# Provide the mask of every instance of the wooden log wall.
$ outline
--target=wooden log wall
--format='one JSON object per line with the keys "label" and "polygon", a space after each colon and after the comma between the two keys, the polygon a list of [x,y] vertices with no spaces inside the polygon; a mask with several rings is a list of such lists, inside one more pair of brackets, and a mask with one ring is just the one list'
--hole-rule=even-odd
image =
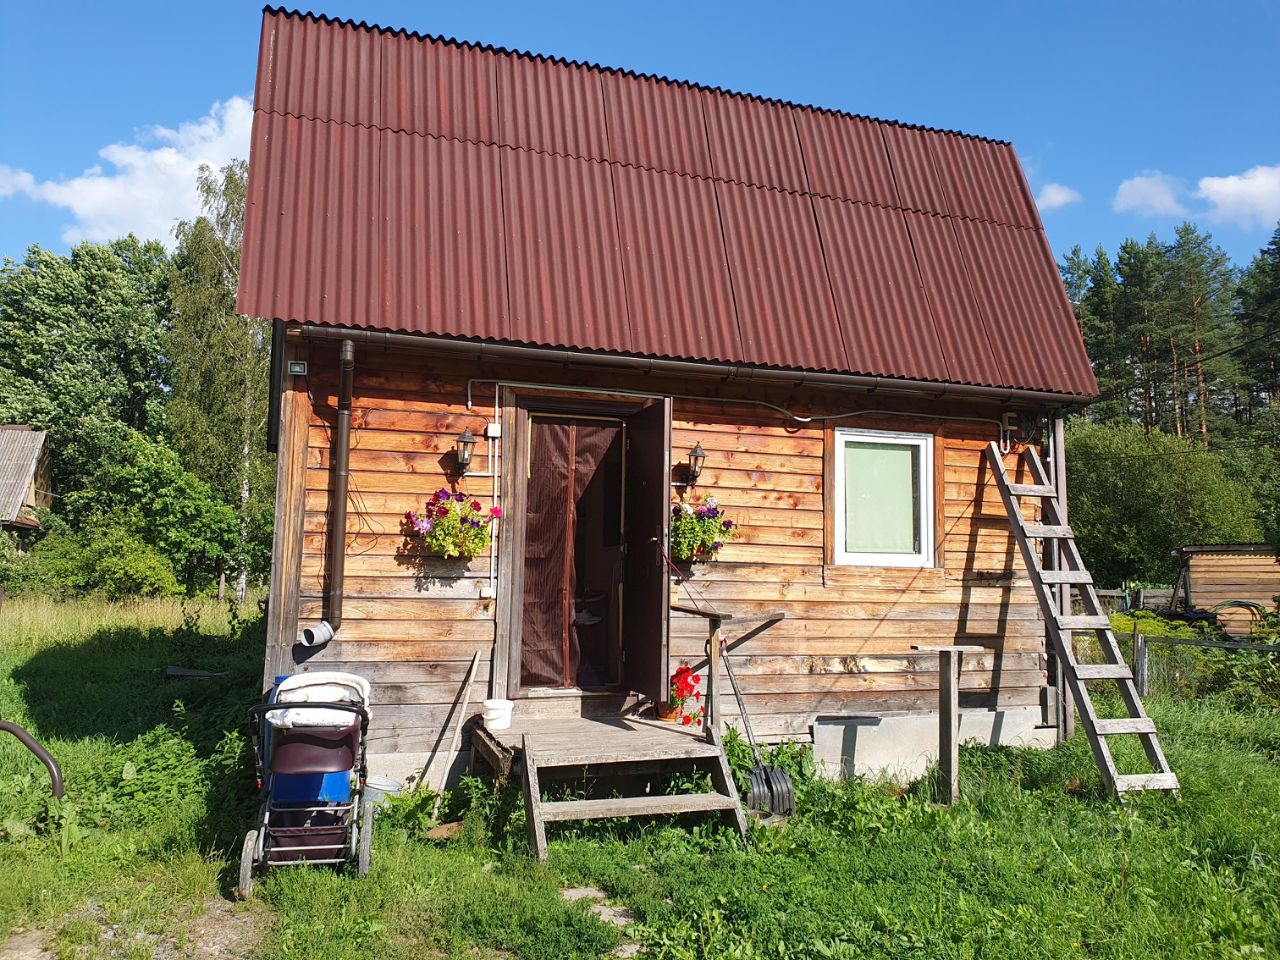
{"label": "wooden log wall", "polygon": [[[305,669],[342,669],[364,674],[374,683],[373,750],[426,751],[437,741],[474,652],[482,656],[474,704],[489,694],[497,602],[480,596],[489,576],[490,558],[415,563],[405,556],[400,520],[440,486],[457,487],[451,474],[454,439],[466,427],[479,437],[494,411],[495,385],[477,383],[472,411],[465,407],[467,377],[703,396],[674,402],[672,481],[682,479],[690,448],[700,441],[708,457],[697,491],[716,495],[739,530],[715,562],[694,565],[681,597],[740,614],[784,609],[789,617],[736,650],[735,665],[760,736],[804,736],[817,716],[936,709],[937,657],[912,652],[913,643],[958,643],[986,645],[991,652],[964,658],[963,705],[1036,705],[1045,680],[1044,629],[997,491],[982,456],[995,427],[980,423],[930,420],[926,413],[996,417],[999,410],[956,402],[916,404],[919,418],[863,415],[841,425],[934,432],[938,562],[931,570],[896,570],[831,566],[827,561],[830,531],[824,508],[824,455],[831,427],[796,423],[775,412],[715,398],[733,395],[768,400],[808,414],[887,406],[910,411],[911,403],[857,395],[791,391],[533,367],[497,367],[359,347],[355,364],[344,618],[338,637],[308,661]],[[292,378],[295,395],[310,396],[310,421],[299,442],[305,490],[300,530],[298,624],[281,627],[281,643],[322,616],[330,477],[329,459],[336,404],[336,347],[312,343],[309,378]],[[522,699],[516,710],[549,716],[618,711],[627,697]],[[703,619],[672,614],[671,663],[702,660],[707,628]],[[459,486],[488,506],[493,502],[493,480],[469,476]],[[483,440],[476,447],[472,474],[501,470],[501,440],[491,465]],[[723,714],[731,721],[737,709],[729,701]]]}
{"label": "wooden log wall", "polygon": [[[1233,551],[1196,553],[1187,555],[1188,599],[1191,605],[1203,609],[1212,609],[1215,605],[1228,600],[1246,600],[1261,604],[1267,610],[1274,610],[1280,590],[1280,559],[1269,548],[1244,552]],[[1228,633],[1235,636],[1247,636],[1256,621],[1247,610],[1233,609],[1220,614],[1219,621]]]}

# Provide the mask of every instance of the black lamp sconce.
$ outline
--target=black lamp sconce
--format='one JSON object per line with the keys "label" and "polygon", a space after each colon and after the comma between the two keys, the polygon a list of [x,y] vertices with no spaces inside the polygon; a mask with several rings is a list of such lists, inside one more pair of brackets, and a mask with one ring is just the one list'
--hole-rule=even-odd
{"label": "black lamp sconce", "polygon": [[706,459],[706,455],[699,440],[690,452],[688,470],[688,483],[694,486],[700,476]]}
{"label": "black lamp sconce", "polygon": [[459,435],[456,441],[455,455],[459,476],[465,475],[471,464],[476,438],[468,428]]}

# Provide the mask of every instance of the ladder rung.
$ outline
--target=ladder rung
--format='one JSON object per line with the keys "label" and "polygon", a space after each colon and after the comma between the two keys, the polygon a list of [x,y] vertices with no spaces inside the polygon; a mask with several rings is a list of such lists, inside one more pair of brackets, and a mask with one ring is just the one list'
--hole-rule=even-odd
{"label": "ladder rung", "polygon": [[1180,786],[1176,774],[1170,773],[1149,773],[1147,774],[1119,775],[1115,778],[1114,783],[1117,793],[1121,793],[1145,790],[1178,790]]}
{"label": "ladder rung", "polygon": [[1036,484],[1008,483],[1008,489],[1013,495],[1018,496],[1052,497],[1056,496],[1056,490],[1051,486],[1045,486]]}
{"label": "ladder rung", "polygon": [[1155,724],[1150,718],[1139,717],[1137,718],[1095,719],[1094,724],[1095,730],[1098,735],[1103,736],[1126,734],[1154,734],[1156,730]]}
{"label": "ladder rung", "polygon": [[1086,570],[1050,570],[1041,570],[1040,578],[1043,583],[1050,584],[1087,584],[1092,583],[1091,574]]}
{"label": "ladder rung", "polygon": [[1061,525],[1050,525],[1027,523],[1023,525],[1024,532],[1029,537],[1040,539],[1069,539],[1074,537],[1074,533],[1069,526]]}
{"label": "ladder rung", "polygon": [[1081,680],[1098,680],[1102,679],[1129,680],[1133,678],[1131,670],[1127,664],[1076,664],[1075,671],[1077,678]]}
{"label": "ladder rung", "polygon": [[1060,629],[1067,630],[1090,630],[1107,629],[1111,626],[1109,618],[1105,616],[1075,615],[1065,615],[1057,617],[1057,624]]}

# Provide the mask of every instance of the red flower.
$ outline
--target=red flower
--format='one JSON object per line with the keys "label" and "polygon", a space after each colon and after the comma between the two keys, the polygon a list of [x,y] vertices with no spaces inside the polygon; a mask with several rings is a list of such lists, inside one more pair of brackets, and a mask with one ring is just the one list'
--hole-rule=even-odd
{"label": "red flower", "polygon": [[682,724],[687,726],[692,724],[693,720],[694,719],[692,715],[685,715],[682,719]]}
{"label": "red flower", "polygon": [[471,509],[474,511],[481,511],[481,503],[477,500],[473,500],[471,504]]}
{"label": "red flower", "polygon": [[701,701],[701,691],[694,691],[693,695],[696,701]]}
{"label": "red flower", "polygon": [[447,508],[443,507],[439,507],[436,512],[437,517],[442,518],[447,517],[448,513]]}
{"label": "red flower", "polygon": [[412,523],[414,519],[414,515],[413,511],[406,511],[404,518],[406,522]]}

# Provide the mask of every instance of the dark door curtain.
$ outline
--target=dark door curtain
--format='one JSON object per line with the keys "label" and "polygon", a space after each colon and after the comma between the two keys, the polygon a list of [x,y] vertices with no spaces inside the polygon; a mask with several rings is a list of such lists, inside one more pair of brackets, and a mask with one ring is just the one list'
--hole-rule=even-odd
{"label": "dark door curtain", "polygon": [[620,527],[623,443],[622,423],[616,421],[534,416],[530,420],[521,647],[521,685],[525,687],[599,687],[617,683],[619,666],[615,640],[620,614],[617,599],[622,566]]}

